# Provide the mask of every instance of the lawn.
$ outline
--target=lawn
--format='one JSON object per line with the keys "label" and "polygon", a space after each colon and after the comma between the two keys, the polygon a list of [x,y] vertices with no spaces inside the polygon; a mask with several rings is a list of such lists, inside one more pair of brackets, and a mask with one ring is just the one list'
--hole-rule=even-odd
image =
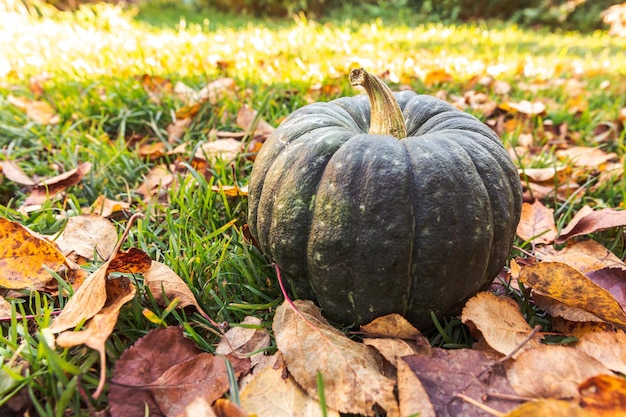
{"label": "lawn", "polygon": [[[113,208],[107,213],[120,237],[132,213],[144,213],[130,229],[122,249],[137,248],[167,266],[185,282],[200,307],[177,308],[178,300],[160,301],[141,274],[124,272],[138,291],[122,308],[112,334],[103,341],[108,376],[124,351],[152,329],[180,324],[201,350],[213,353],[220,334],[212,321],[236,327],[249,314],[262,319],[258,327],[271,329],[272,317],[283,299],[273,267],[246,235],[246,187],[256,153],[268,132],[258,128],[266,122],[275,128],[291,112],[307,104],[362,92],[348,83],[350,69],[360,65],[385,80],[392,89],[408,89],[437,96],[478,117],[497,131],[519,170],[547,168],[559,173],[541,181],[525,176],[525,198],[539,197],[553,211],[557,229],[562,229],[585,204],[595,209],[625,207],[626,188],[623,179],[626,108],[626,39],[609,36],[606,32],[582,33],[524,29],[499,22],[448,25],[415,23],[405,16],[365,19],[308,20],[303,14],[290,20],[243,19],[215,12],[195,13],[183,9],[156,11],[98,4],[65,14],[34,2],[38,8],[8,1],[0,5],[0,215],[41,234],[59,237],[69,219],[85,212],[100,213],[106,197]],[[90,397],[99,382],[101,355],[84,345],[64,349],[52,346],[47,328],[71,298],[73,288],[56,274],[55,291],[3,285],[9,306],[3,310],[0,345],[0,405],[6,409],[20,402],[33,408],[31,415],[88,415],[108,407],[107,390],[95,400]],[[626,256],[623,226],[592,233],[592,237],[622,259]],[[470,343],[457,319],[445,319],[458,344]],[[74,180],[37,187],[37,182],[70,173],[81,166]],[[511,258],[534,251],[535,243],[519,238]],[[586,164],[578,163],[567,151],[576,148],[590,156]],[[83,262],[82,269],[93,273],[103,262],[97,258]],[[447,338],[435,331],[430,335],[432,344],[442,345]],[[532,325],[546,318],[530,314],[526,318]],[[44,197],[33,198],[37,188]],[[273,341],[267,351],[277,350]],[[523,290],[518,301],[525,303]]]}

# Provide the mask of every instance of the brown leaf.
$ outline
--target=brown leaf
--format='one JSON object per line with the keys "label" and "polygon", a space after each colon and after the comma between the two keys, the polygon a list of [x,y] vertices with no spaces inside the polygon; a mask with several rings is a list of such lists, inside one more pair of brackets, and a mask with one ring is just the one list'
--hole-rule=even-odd
{"label": "brown leaf", "polygon": [[369,336],[416,340],[421,336],[422,336],[418,329],[417,329],[402,316],[394,313],[377,318],[371,322],[360,327],[360,330]]}
{"label": "brown leaf", "polygon": [[87,162],[81,164],[76,168],[54,177],[42,181],[34,186],[29,196],[25,199],[24,204],[27,205],[38,205],[55,196],[59,193],[74,185],[78,184],[82,179],[91,169],[91,163]]}
{"label": "brown leaf", "polygon": [[139,146],[138,155],[143,159],[147,158],[152,161],[161,158],[166,155],[167,151],[167,145],[163,142],[152,142],[148,143],[145,143]]}
{"label": "brown leaf", "polygon": [[150,170],[147,174],[143,184],[137,189],[137,192],[143,196],[145,202],[160,192],[163,192],[171,187],[175,182],[175,175],[170,171],[166,165],[157,165],[150,169]]}
{"label": "brown leaf", "polygon": [[127,251],[120,251],[112,258],[108,268],[108,273],[114,272],[138,274],[143,274],[151,268],[152,261],[148,254],[137,248],[132,247]]}
{"label": "brown leaf", "polygon": [[[516,349],[526,340],[533,329],[527,323],[521,313],[518,305],[511,298],[504,296],[497,296],[490,292],[482,292],[467,301],[462,313],[462,319],[463,323],[471,322],[480,332],[490,347],[503,355],[508,355]],[[516,352],[515,357],[525,350],[540,345],[541,336],[536,336],[526,343]]]}
{"label": "brown leaf", "polygon": [[105,343],[115,326],[119,315],[120,308],[134,297],[135,293],[135,287],[128,278],[124,277],[106,281],[106,304],[99,313],[92,317],[81,331],[75,332],[65,331],[58,335],[56,341],[59,346],[66,348],[84,344],[100,353],[100,360],[101,364],[99,385],[92,397],[98,398],[102,391],[106,380],[106,356]]}
{"label": "brown leaf", "polygon": [[37,100],[33,100],[23,97],[17,97],[10,94],[7,97],[8,102],[26,112],[27,116],[36,123],[46,125],[59,123],[60,119],[55,110],[49,103]]}
{"label": "brown leaf", "polygon": [[226,355],[231,355],[240,358],[249,358],[252,366],[255,366],[263,355],[263,349],[269,347],[270,343],[270,336],[268,332],[262,325],[261,319],[251,316],[246,316],[242,323],[242,326],[235,326],[229,329],[222,337],[215,350],[215,354]]}
{"label": "brown leaf", "polygon": [[587,379],[580,384],[579,389],[581,397],[581,405],[585,411],[592,412],[594,416],[609,417],[623,417],[626,409],[626,381],[622,376],[610,375],[601,375]]}
{"label": "brown leaf", "polygon": [[553,242],[557,235],[557,231],[554,219],[554,210],[546,207],[537,199],[533,204],[523,203],[520,222],[517,227],[517,235],[524,240],[532,242],[536,244],[548,244]]}
{"label": "brown leaf", "polygon": [[554,345],[544,345],[525,351],[514,361],[507,366],[507,378],[519,396],[535,398],[578,398],[578,385],[589,377],[612,373],[602,363],[586,354],[571,347]]}
{"label": "brown leaf", "polygon": [[166,130],[168,134],[168,143],[172,144],[176,143],[180,141],[191,124],[193,120],[192,118],[184,118],[180,119],[177,119],[167,126]]}
{"label": "brown leaf", "polygon": [[[210,403],[206,399],[202,397],[197,397],[186,405],[184,411],[176,417],[217,417],[216,413],[213,410]],[[247,417],[244,413],[243,417]]]}
{"label": "brown leaf", "polygon": [[374,415],[373,407],[377,404],[385,410],[390,417],[399,415],[398,406],[393,393],[394,385],[393,381],[381,375],[380,358],[365,345],[352,341],[332,326],[322,317],[318,308],[310,301],[296,300],[295,305],[306,320],[302,318],[285,302],[277,309],[273,325],[277,347],[282,352],[290,372],[298,383],[313,397],[317,399],[317,375],[320,371],[325,381],[325,396],[327,404],[332,408],[344,413],[354,413],[370,416]]}
{"label": "brown leaf", "polygon": [[[269,367],[256,374],[241,392],[240,397],[241,405],[249,414],[261,417],[322,417],[320,402],[308,395],[283,368],[276,369]],[[339,417],[339,413],[329,408],[327,416]]]}
{"label": "brown leaf", "polygon": [[399,359],[397,362],[397,369],[398,391],[400,415],[405,416],[418,415],[421,417],[436,417],[434,408],[430,401],[429,397],[420,380],[411,369],[405,360]]}
{"label": "brown leaf", "polygon": [[112,200],[101,194],[93,203],[90,208],[84,208],[82,213],[89,214],[96,214],[106,218],[109,218],[118,213],[122,212],[126,212],[130,209],[130,205],[128,202]]}
{"label": "brown leaf", "polygon": [[408,356],[401,359],[408,364],[412,372],[417,376],[428,395],[437,417],[482,417],[486,415],[475,407],[455,397],[458,394],[463,394],[500,412],[506,412],[514,407],[515,403],[486,396],[493,392],[505,395],[516,395],[507,380],[501,367],[494,366],[496,359],[494,355],[481,351],[467,349],[445,350],[433,347],[433,357],[417,356]]}
{"label": "brown leaf", "polygon": [[196,91],[181,82],[177,82],[174,88],[174,93],[189,104],[207,101],[212,104],[216,104],[219,98],[220,98],[225,94],[235,91],[236,85],[235,80],[231,78],[220,78],[208,84],[200,90]]}
{"label": "brown leaf", "polygon": [[47,240],[34,235],[31,231],[18,223],[0,217],[0,272],[0,285],[5,288],[16,289],[44,290],[54,279],[46,267],[53,271],[58,272],[68,268],[67,260],[56,246]]}
{"label": "brown leaf", "polygon": [[198,148],[195,154],[194,158],[208,160],[215,158],[221,159],[227,162],[236,159],[239,154],[242,150],[242,142],[234,139],[219,139],[214,141],[205,143]]}
{"label": "brown leaf", "polygon": [[23,185],[32,186],[36,184],[32,179],[25,174],[17,164],[16,162],[8,160],[0,161],[0,170],[5,177],[10,180],[16,183]]}
{"label": "brown leaf", "polygon": [[155,328],[125,351],[122,354],[115,364],[112,374],[112,378],[108,395],[111,417],[141,417],[145,415],[145,409],[149,410],[150,417],[165,416],[157,406],[148,387],[162,375],[167,369],[191,359],[201,353],[194,342],[184,337],[182,328],[178,327]]}
{"label": "brown leaf", "polygon": [[587,234],[602,230],[626,225],[626,211],[622,210],[615,210],[611,208],[606,208],[598,210],[594,210],[585,205],[574,217],[570,223],[563,229],[556,240],[557,243],[562,243],[573,237]]}
{"label": "brown leaf", "polygon": [[250,365],[248,360],[217,356],[203,352],[183,362],[178,363],[168,368],[154,381],[149,384],[150,391],[157,405],[164,415],[173,417],[183,412],[185,407],[196,398],[201,396],[206,399],[208,403],[212,403],[223,395],[229,389],[229,381],[226,360],[230,361],[237,376],[248,370]]}
{"label": "brown leaf", "polygon": [[394,368],[398,366],[399,359],[405,356],[420,354],[429,356],[431,352],[430,346],[418,345],[415,341],[387,338],[363,338],[363,344],[374,347]]}
{"label": "brown leaf", "polygon": [[111,222],[98,215],[92,215],[86,214],[77,216],[69,217],[66,225],[58,239],[55,241],[61,251],[75,262],[85,259],[93,261],[95,253],[102,260],[106,260],[110,257],[117,242],[118,237],[116,228]]}
{"label": "brown leaf", "polygon": [[[245,105],[237,112],[236,123],[246,132],[252,133],[254,137],[258,135],[263,136],[267,136],[273,132],[275,128],[264,120],[260,118],[257,111]],[[256,120],[256,126],[254,125]]]}
{"label": "brown leaf", "polygon": [[577,349],[600,361],[605,366],[613,371],[626,374],[626,333],[622,330],[614,331],[589,331],[579,336],[579,341],[573,346]]}
{"label": "brown leaf", "polygon": [[12,309],[11,303],[8,302],[4,297],[0,296],[0,317],[11,317]]}
{"label": "brown leaf", "polygon": [[578,271],[564,263],[556,262],[543,262],[532,265],[528,265],[520,271],[520,280],[541,294],[550,297],[567,305],[584,310],[612,323],[626,326],[626,314],[620,305],[610,293],[597,285]]}
{"label": "brown leaf", "polygon": [[[214,409],[217,417],[248,417],[248,414],[239,407],[230,401],[226,399],[221,398],[216,400],[214,404]],[[194,415],[193,417],[198,417]]]}
{"label": "brown leaf", "polygon": [[617,158],[617,154],[613,153],[608,153],[599,148],[581,147],[572,146],[565,149],[559,150],[555,153],[562,159],[568,159],[573,166],[590,168],[594,169],[603,170],[601,166],[606,163]]}
{"label": "brown leaf", "polygon": [[533,300],[538,307],[546,312],[553,318],[560,317],[570,321],[581,322],[605,322],[595,315],[579,308],[573,307],[556,300],[550,297],[545,296],[535,292],[533,295]]}
{"label": "brown leaf", "polygon": [[197,302],[188,285],[173,271],[168,266],[156,261],[152,261],[150,267],[143,273],[145,282],[154,298],[160,303],[167,305],[168,300],[170,302],[176,298],[180,301],[178,306],[182,308],[189,306],[194,306],[201,315],[206,316],[202,309]]}
{"label": "brown leaf", "polygon": [[551,247],[541,247],[538,251],[544,261],[565,263],[585,274],[605,268],[615,268],[626,269],[626,264],[605,247],[593,240],[586,240],[582,241],[568,242],[568,246],[558,252]]}

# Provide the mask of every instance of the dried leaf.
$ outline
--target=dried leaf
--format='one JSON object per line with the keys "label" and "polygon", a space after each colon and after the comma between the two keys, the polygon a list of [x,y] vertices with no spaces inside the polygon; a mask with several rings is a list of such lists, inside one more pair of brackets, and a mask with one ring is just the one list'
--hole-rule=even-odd
{"label": "dried leaf", "polygon": [[136,191],[143,196],[146,201],[161,191],[164,191],[171,187],[175,181],[175,177],[166,165],[157,165],[150,169],[150,170],[147,174],[143,184]]}
{"label": "dried leaf", "polygon": [[593,314],[605,320],[626,327],[626,314],[620,305],[610,293],[597,285],[578,271],[564,263],[556,262],[542,262],[533,265],[529,265],[523,268],[520,273],[520,280],[541,294],[550,297],[567,305],[578,308]]}
{"label": "dried leaf", "polygon": [[101,194],[88,209],[83,209],[83,213],[88,214],[96,214],[106,218],[112,217],[114,215],[120,212],[127,212],[130,208],[130,204],[127,202],[112,200]]}
{"label": "dried leaf", "polygon": [[222,185],[218,183],[217,185],[213,185],[211,189],[214,191],[224,193],[224,195],[231,197],[244,196],[248,196],[248,185],[241,187],[234,185]]}
{"label": "dried leaf", "polygon": [[444,83],[448,83],[453,81],[453,77],[448,73],[444,70],[440,69],[436,69],[428,72],[425,77],[424,82],[425,86],[431,86]]}
{"label": "dried leaf", "polygon": [[552,317],[560,317],[570,321],[581,322],[605,322],[593,314],[578,308],[570,306],[554,299],[535,292],[533,295],[533,300],[538,307],[546,312]]}
{"label": "dried leaf", "polygon": [[182,413],[177,417],[217,417],[210,404],[205,398],[201,397],[197,397],[187,405]]}
{"label": "dried leaf", "polygon": [[569,242],[566,248],[556,252],[553,247],[543,247],[537,251],[544,261],[565,263],[585,274],[605,268],[615,268],[626,269],[626,264],[609,250],[597,242],[592,240]]}
{"label": "dried leaf", "polygon": [[105,260],[110,257],[117,242],[118,237],[116,228],[111,222],[98,215],[91,215],[87,214],[77,216],[69,217],[66,225],[62,233],[56,242],[60,250],[68,257],[72,256],[73,261],[78,262],[83,259],[95,260],[94,254],[97,254],[101,260]]}
{"label": "dried leaf", "polygon": [[0,317],[10,317],[12,313],[12,308],[11,303],[8,302],[5,298],[0,296]]}
{"label": "dried leaf", "polygon": [[159,409],[152,396],[151,392],[147,387],[155,381],[168,369],[178,364],[191,359],[201,353],[194,342],[184,337],[182,327],[155,328],[125,351],[122,354],[115,364],[108,396],[111,417],[141,417],[145,415],[145,410],[149,409],[150,417],[158,417],[166,415]]}
{"label": "dried leaf", "polygon": [[216,348],[215,353],[223,355],[230,355],[242,358],[249,358],[252,366],[255,366],[263,355],[262,350],[270,346],[270,336],[267,330],[263,328],[261,319],[251,316],[247,316],[243,321],[241,326],[231,327],[222,337]]}
{"label": "dried leaf", "polygon": [[237,158],[237,157],[242,150],[242,142],[234,139],[219,139],[214,141],[205,143],[198,148],[194,157],[194,158],[207,160],[213,158],[218,158],[227,161],[231,161]]}
{"label": "dried leaf", "polygon": [[[272,133],[275,129],[274,127],[258,116],[258,112],[245,105],[237,112],[236,121],[237,125],[241,127],[245,132],[253,133],[254,136],[260,135],[262,136],[266,136]],[[255,119],[257,122],[256,126],[254,126]],[[254,128],[254,133],[249,131]]]}
{"label": "dried leaf", "polygon": [[363,338],[363,344],[374,347],[386,360],[390,362],[393,367],[397,367],[399,359],[405,356],[420,354],[421,355],[430,355],[430,346],[419,345],[415,342],[401,339],[383,338]]}
{"label": "dried leaf", "polygon": [[374,415],[373,407],[376,403],[385,410],[388,416],[398,416],[398,406],[393,393],[395,383],[381,374],[380,359],[367,346],[353,341],[327,323],[311,301],[295,300],[295,304],[306,320],[305,322],[286,302],[277,309],[273,325],[277,347],[282,352],[290,372],[298,383],[313,397],[317,399],[317,373],[321,372],[325,382],[325,396],[327,404],[332,408],[344,413],[355,413],[370,416]]}
{"label": "dried leaf", "polygon": [[173,271],[168,266],[156,261],[152,261],[148,270],[143,273],[145,282],[154,298],[159,302],[165,305],[169,302],[176,298],[180,300],[179,307],[183,308],[189,306],[194,306],[203,316],[205,314],[197,302],[188,285]]}
{"label": "dried leaf", "polygon": [[598,169],[599,166],[617,158],[617,154],[613,153],[608,153],[599,148],[581,147],[572,146],[565,149],[559,150],[555,153],[562,159],[569,159],[572,166],[583,167],[595,169]]}
{"label": "dried leaf", "polygon": [[418,356],[409,356],[402,358],[418,378],[426,391],[437,417],[482,417],[486,415],[474,406],[456,398],[456,394],[463,394],[500,412],[507,412],[515,406],[513,402],[486,396],[493,392],[505,395],[516,395],[508,382],[501,367],[494,366],[496,361],[496,356],[482,351],[466,349],[446,350],[433,347],[433,357]]}
{"label": "dried leaf", "polygon": [[[511,298],[504,296],[497,296],[490,292],[482,292],[467,301],[462,313],[462,321],[466,323],[471,322],[481,333],[485,340],[491,348],[504,355],[508,355],[520,346],[528,337],[532,330],[522,315],[518,306]],[[514,357],[518,356],[523,351],[540,345],[541,336],[536,336],[521,347]]]}
{"label": "dried leaf", "polygon": [[523,203],[522,207],[520,223],[518,224],[516,233],[521,238],[527,241],[530,241],[536,244],[548,244],[553,242],[557,235],[557,230],[554,221],[554,210],[546,207],[537,199],[533,204]]}
{"label": "dried leaf", "polygon": [[377,318],[371,322],[360,327],[360,330],[369,336],[395,338],[402,339],[417,340],[422,334],[411,323],[402,316],[394,313]]}
{"label": "dried leaf", "polygon": [[23,185],[32,186],[36,184],[30,177],[28,177],[14,161],[4,160],[6,161],[0,161],[0,169],[2,173],[5,177],[14,182]]}
{"label": "dried leaf", "polygon": [[24,204],[27,205],[38,205],[55,196],[59,193],[74,185],[78,184],[82,179],[91,169],[91,163],[87,162],[81,164],[76,168],[54,177],[42,181],[34,186],[29,196],[25,199]]}
{"label": "dried leaf", "polygon": [[55,280],[46,268],[58,272],[68,267],[67,261],[59,249],[52,243],[35,235],[19,223],[13,222],[5,218],[0,217],[0,272],[0,285],[5,288],[16,289],[43,290],[49,283]]}
{"label": "dried leaf", "polygon": [[[323,416],[320,403],[305,392],[283,368],[276,369],[269,367],[264,369],[254,377],[241,392],[240,397],[241,405],[248,413],[262,417],[306,417]],[[339,413],[329,408],[327,416],[339,417]]]}
{"label": "dried leaf", "polygon": [[164,415],[174,417],[181,413],[187,405],[196,398],[201,396],[211,403],[221,397],[229,388],[228,372],[225,360],[230,360],[237,376],[249,369],[249,361],[240,359],[217,356],[203,352],[183,362],[178,363],[165,370],[156,380],[149,384],[149,388],[154,400]]}
{"label": "dried leaf", "polygon": [[405,416],[418,415],[421,417],[436,417],[434,408],[430,401],[427,393],[419,379],[404,360],[399,359],[397,363],[397,369],[398,391],[400,415]]}
{"label": "dried leaf", "polygon": [[626,211],[622,210],[615,210],[611,208],[606,208],[598,210],[594,210],[585,205],[574,217],[570,223],[562,230],[555,242],[562,243],[573,237],[587,234],[602,230],[626,225]]}
{"label": "dried leaf", "polygon": [[208,84],[200,90],[196,91],[190,87],[181,82],[177,82],[174,88],[174,93],[189,104],[207,101],[212,104],[216,104],[218,99],[226,93],[234,91],[236,87],[235,79],[230,78],[220,78]]}
{"label": "dried leaf", "polygon": [[149,255],[137,248],[132,247],[127,251],[117,252],[109,264],[108,273],[116,272],[134,274],[143,274],[151,267],[152,261]]}
{"label": "dried leaf", "polygon": [[584,410],[591,412],[593,416],[610,417],[623,417],[626,409],[626,381],[623,376],[607,375],[601,375],[587,379],[580,384],[579,389],[581,397],[581,405]]}
{"label": "dried leaf", "polygon": [[502,416],[503,417],[534,417],[538,416],[545,417],[598,417],[587,412],[575,403],[568,401],[553,399],[540,399],[538,400],[526,402],[514,410]]}
{"label": "dried leaf", "polygon": [[577,349],[600,361],[605,366],[613,371],[626,374],[626,333],[622,330],[614,331],[590,331],[586,332],[580,336],[578,342],[573,346]]}
{"label": "dried leaf", "polygon": [[585,380],[590,377],[602,374],[608,374],[612,372],[596,359],[572,347],[553,345],[543,345],[538,347],[524,351],[518,358],[507,366],[507,377],[511,385],[520,396],[535,398],[578,398],[578,385]]}
{"label": "dried leaf", "polygon": [[119,315],[120,308],[134,297],[135,293],[135,287],[129,279],[123,277],[116,279],[107,281],[106,286],[106,303],[102,310],[87,322],[83,330],[76,332],[65,331],[58,335],[56,341],[59,346],[66,348],[84,344],[100,353],[100,360],[101,364],[100,375],[100,381],[93,397],[98,398],[102,391],[106,380],[106,356],[105,343],[115,326]]}
{"label": "dried leaf", "polygon": [[[214,404],[214,410],[217,416],[218,417],[249,417],[247,413],[245,412],[239,407],[230,401],[226,399],[221,398],[216,400]],[[196,417],[195,415],[192,417]]]}
{"label": "dried leaf", "polygon": [[515,111],[525,115],[532,116],[541,114],[545,112],[546,108],[545,104],[539,101],[531,102],[523,99],[520,103],[510,102],[506,102],[502,103],[499,107],[503,110],[508,112]]}

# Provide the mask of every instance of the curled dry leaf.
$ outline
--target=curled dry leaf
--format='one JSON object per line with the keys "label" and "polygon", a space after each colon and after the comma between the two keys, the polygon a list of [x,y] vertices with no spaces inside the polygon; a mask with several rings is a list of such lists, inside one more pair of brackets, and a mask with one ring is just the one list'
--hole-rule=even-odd
{"label": "curled dry leaf", "polygon": [[270,337],[269,333],[262,325],[261,319],[251,316],[246,316],[242,323],[243,326],[234,326],[227,331],[222,337],[216,348],[215,353],[223,355],[229,354],[241,358],[250,358],[251,365],[255,366],[263,355],[262,350],[270,345]]}
{"label": "curled dry leaf", "polygon": [[180,300],[179,306],[183,308],[188,306],[192,306],[196,308],[200,314],[205,315],[195,298],[188,285],[173,271],[168,266],[156,261],[151,261],[150,267],[143,273],[145,281],[153,296],[159,303],[166,304],[176,298]]}
{"label": "curled dry leaf", "polygon": [[546,207],[537,199],[533,204],[523,203],[521,214],[521,219],[516,232],[519,237],[527,241],[530,241],[536,244],[548,244],[553,242],[557,235],[557,231],[554,219],[554,210]]}
{"label": "curled dry leaf", "polygon": [[402,339],[415,340],[421,336],[421,333],[410,323],[402,316],[394,313],[377,318],[371,322],[360,327],[360,330],[370,337],[384,337]]}
{"label": "curled dry leaf", "polygon": [[293,302],[303,316],[298,315],[286,301],[277,309],[273,325],[277,347],[282,352],[289,371],[297,382],[312,396],[317,398],[317,373],[322,373],[325,384],[325,398],[328,406],[341,412],[360,414],[368,416],[374,415],[373,409],[376,404],[385,410],[390,417],[399,415],[398,405],[393,392],[395,383],[381,374],[380,358],[369,347],[351,340],[332,326],[322,317],[318,308],[310,301],[298,300]]}
{"label": "curled dry leaf", "polygon": [[76,168],[54,177],[43,181],[33,186],[31,193],[24,201],[24,205],[38,205],[55,196],[59,193],[74,185],[78,184],[82,179],[91,169],[91,163],[87,162],[81,164]]}
{"label": "curled dry leaf", "polygon": [[56,245],[44,239],[34,235],[31,231],[18,223],[0,217],[0,269],[2,273],[0,277],[0,285],[5,288],[14,289],[44,290],[50,282],[55,280],[46,268],[59,273],[68,268],[67,260]]}
{"label": "curled dry leaf", "polygon": [[566,227],[561,232],[556,240],[557,243],[562,243],[573,237],[592,233],[598,231],[626,225],[626,211],[622,210],[617,210],[610,208],[606,208],[598,210],[594,210],[588,206],[584,206],[574,217]]}
{"label": "curled dry leaf", "polygon": [[566,264],[558,262],[541,262],[523,268],[520,273],[520,280],[541,294],[552,298],[569,306],[581,309],[609,322],[622,326],[626,326],[626,314],[620,305],[610,293],[593,282],[580,272]]}
{"label": "curled dry leaf", "polygon": [[557,156],[563,159],[569,159],[573,166],[590,168],[594,169],[598,169],[599,166],[617,158],[617,154],[613,153],[608,153],[599,148],[572,146],[565,149],[561,149],[556,152]]}
{"label": "curled dry leaf", "polygon": [[420,345],[413,341],[407,340],[387,338],[363,338],[363,344],[374,347],[394,368],[396,367],[400,358],[410,355],[430,355],[430,346]]}
{"label": "curled dry leaf", "polygon": [[520,348],[520,344],[524,343],[533,329],[527,323],[521,313],[519,307],[511,298],[504,296],[498,296],[489,292],[481,292],[467,302],[462,312],[462,322],[471,323],[478,329],[489,346],[503,355],[507,355],[519,348],[514,357],[519,355],[523,351],[540,345],[540,335],[534,337]]}
{"label": "curled dry leaf", "polygon": [[550,297],[545,296],[536,292],[533,295],[533,300],[538,307],[546,312],[553,318],[558,317],[575,322],[605,322],[595,315],[579,308],[573,307],[565,304]]}
{"label": "curled dry leaf", "polygon": [[[247,413],[261,417],[323,417],[320,403],[305,392],[283,368],[266,367],[253,378],[242,391],[240,395],[241,406]],[[332,417],[339,417],[339,413],[329,408],[327,416]]]}
{"label": "curled dry leaf", "polygon": [[602,374],[611,374],[611,371],[596,359],[572,347],[552,345],[544,345],[524,351],[511,363],[507,367],[507,377],[511,385],[519,396],[535,398],[578,398],[578,385],[590,377]]}
{"label": "curled dry leaf", "polygon": [[120,308],[134,297],[135,293],[135,287],[128,278],[123,277],[116,279],[106,281],[106,303],[100,312],[92,317],[86,324],[83,330],[76,332],[66,331],[59,334],[56,341],[59,346],[67,348],[83,344],[99,352],[101,365],[100,374],[100,380],[97,388],[92,397],[97,398],[102,392],[106,379],[106,358],[105,343],[109,336],[113,331],[119,315]]}
{"label": "curled dry leaf", "polygon": [[63,253],[67,256],[72,258],[76,263],[84,259],[95,261],[94,255],[96,255],[102,260],[108,259],[111,255],[116,245],[118,238],[117,231],[115,227],[111,222],[100,216],[87,214],[68,218],[67,224],[59,237],[55,242]]}
{"label": "curled dry leaf", "polygon": [[16,183],[23,185],[32,186],[36,184],[30,177],[28,177],[14,161],[7,160],[3,161],[0,161],[0,170],[5,177],[10,180]]}
{"label": "curled dry leaf", "polygon": [[613,254],[610,250],[593,240],[585,240],[581,241],[569,242],[564,249],[557,251],[551,246],[546,246],[538,249],[537,253],[542,256],[543,261],[564,263],[578,270],[584,274],[605,268],[618,268],[626,270],[626,264],[619,258]]}

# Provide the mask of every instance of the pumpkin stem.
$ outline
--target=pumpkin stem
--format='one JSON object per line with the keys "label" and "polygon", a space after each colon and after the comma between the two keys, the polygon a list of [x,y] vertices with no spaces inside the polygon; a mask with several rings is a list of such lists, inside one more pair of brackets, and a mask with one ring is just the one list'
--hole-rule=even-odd
{"label": "pumpkin stem", "polygon": [[382,134],[391,135],[399,139],[403,139],[407,136],[406,129],[406,124],[400,107],[389,87],[382,81],[378,78],[370,74],[364,68],[356,68],[350,71],[349,77],[350,81],[353,86],[362,86],[365,90],[370,100],[371,114],[369,134]]}

